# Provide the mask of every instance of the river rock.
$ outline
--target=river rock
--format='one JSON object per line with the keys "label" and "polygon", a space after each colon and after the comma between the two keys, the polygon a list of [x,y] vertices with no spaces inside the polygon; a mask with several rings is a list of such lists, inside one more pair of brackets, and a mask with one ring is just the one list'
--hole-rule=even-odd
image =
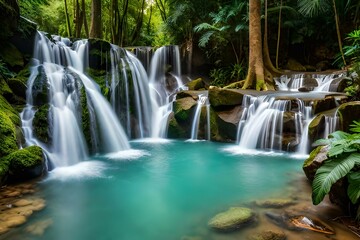
{"label": "river rock", "polygon": [[27,226],[25,230],[30,233],[34,235],[40,236],[43,235],[43,234],[47,228],[53,224],[53,223],[52,219],[48,219],[44,220],[38,221],[28,226]]}
{"label": "river rock", "polygon": [[218,214],[213,217],[208,223],[208,225],[212,228],[216,230],[223,231],[232,231],[237,229],[249,223],[254,221],[255,217],[255,214],[251,209],[242,207],[231,207],[226,211]]}
{"label": "river rock", "polygon": [[205,89],[205,84],[202,78],[198,78],[194,80],[193,80],[186,84],[186,86],[187,86],[189,90],[198,90]]}
{"label": "river rock", "polygon": [[327,156],[328,146],[319,146],[313,150],[310,154],[308,158],[304,161],[303,168],[303,170],[305,174],[310,181],[313,181],[315,174],[318,168],[322,165],[323,161],[327,159],[328,158]]}
{"label": "river rock", "polygon": [[260,207],[267,208],[282,208],[286,206],[288,206],[294,204],[294,202],[292,199],[288,198],[283,198],[275,199],[275,198],[273,199],[259,200],[255,201],[255,204]]}
{"label": "river rock", "polygon": [[249,240],[285,240],[286,238],[286,237],[285,233],[281,231],[267,230],[266,231],[262,231],[258,233],[253,234],[248,237]]}
{"label": "river rock", "polygon": [[26,221],[26,217],[21,215],[13,215],[3,220],[4,227],[5,226],[10,227],[14,227],[24,224]]}
{"label": "river rock", "polygon": [[210,103],[212,107],[216,108],[220,106],[229,106],[242,105],[243,93],[234,89],[226,89],[215,87],[211,87],[209,88],[209,92],[208,94]]}

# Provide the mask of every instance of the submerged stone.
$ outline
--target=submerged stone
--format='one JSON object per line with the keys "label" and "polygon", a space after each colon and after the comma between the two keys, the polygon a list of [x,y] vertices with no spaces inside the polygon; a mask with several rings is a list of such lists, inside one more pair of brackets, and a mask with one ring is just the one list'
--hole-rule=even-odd
{"label": "submerged stone", "polygon": [[284,240],[287,238],[285,233],[281,231],[267,230],[266,231],[262,231],[258,233],[251,235],[247,238],[250,240]]}
{"label": "submerged stone", "polygon": [[288,198],[281,198],[277,199],[271,199],[261,200],[255,201],[255,204],[260,207],[267,208],[280,208],[294,204],[294,202],[292,199]]}
{"label": "submerged stone", "polygon": [[232,231],[245,225],[255,220],[255,214],[252,210],[248,208],[238,207],[231,207],[226,211],[218,214],[213,217],[208,223],[208,225],[212,228],[216,230],[223,231]]}

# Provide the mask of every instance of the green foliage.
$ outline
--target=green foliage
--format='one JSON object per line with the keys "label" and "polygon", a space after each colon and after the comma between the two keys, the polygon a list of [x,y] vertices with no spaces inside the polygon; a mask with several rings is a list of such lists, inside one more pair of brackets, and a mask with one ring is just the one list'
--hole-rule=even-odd
{"label": "green foliage", "polygon": [[[312,200],[315,205],[319,204],[324,199],[325,195],[329,193],[332,186],[334,184],[343,177],[347,178],[349,184],[347,189],[347,193],[349,198],[353,204],[358,204],[360,197],[360,122],[354,121],[350,128],[351,134],[341,131],[337,131],[329,135],[329,139],[322,139],[316,142],[318,145],[329,145],[328,158],[316,172],[312,186]],[[360,215],[356,216],[360,218]]]}
{"label": "green foliage", "polygon": [[6,65],[2,59],[0,59],[0,75],[4,78],[6,79],[11,78],[15,76],[15,73],[14,73],[8,69],[7,65]]}
{"label": "green foliage", "polygon": [[210,76],[212,80],[210,84],[214,86],[218,86],[222,87],[227,85],[233,82],[241,80],[245,78],[246,73],[246,69],[243,65],[242,63],[238,64],[234,64],[227,67],[217,68],[211,70],[210,72]]}

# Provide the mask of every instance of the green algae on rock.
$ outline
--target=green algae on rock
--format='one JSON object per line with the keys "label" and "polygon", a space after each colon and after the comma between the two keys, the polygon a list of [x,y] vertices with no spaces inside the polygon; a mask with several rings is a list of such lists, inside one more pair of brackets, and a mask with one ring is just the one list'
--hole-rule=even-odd
{"label": "green algae on rock", "polygon": [[250,222],[254,221],[255,215],[255,214],[251,209],[242,207],[232,207],[227,210],[228,211],[222,212],[214,216],[208,223],[208,225],[212,228],[216,230],[223,231],[232,231],[237,229]]}

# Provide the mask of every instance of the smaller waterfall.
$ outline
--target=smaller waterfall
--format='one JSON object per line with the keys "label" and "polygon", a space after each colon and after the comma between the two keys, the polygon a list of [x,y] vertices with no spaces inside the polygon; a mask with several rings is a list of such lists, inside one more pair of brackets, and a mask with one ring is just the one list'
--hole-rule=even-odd
{"label": "smaller waterfall", "polygon": [[325,128],[323,134],[323,138],[328,138],[329,134],[338,130],[339,128],[339,116],[337,115],[337,111],[336,111],[333,116],[329,116],[325,115]]}
{"label": "smaller waterfall", "polygon": [[240,135],[239,142],[240,147],[244,149],[269,149],[271,150],[276,149],[281,150],[282,148],[283,112],[288,109],[289,101],[287,100],[275,100],[275,97],[269,96],[261,96],[256,98],[256,100],[249,98],[244,101],[251,105],[246,107],[245,117],[241,120],[246,122],[241,123],[238,131]]}
{"label": "smaller waterfall", "polygon": [[151,123],[151,117],[152,107],[149,103],[151,102],[149,86],[147,74],[141,63],[133,54],[126,50],[111,44],[111,49],[110,53],[111,59],[111,102],[114,110],[125,127],[126,125],[127,137],[140,138],[148,137],[150,133]]}
{"label": "smaller waterfall", "polygon": [[206,136],[208,140],[210,137],[210,125],[209,106],[208,97],[201,94],[197,97],[199,97],[195,111],[192,125],[191,130],[191,140],[196,140],[198,139],[198,135],[199,125],[201,113],[202,108],[205,106],[207,111],[207,133],[206,131],[207,136]]}
{"label": "smaller waterfall", "polygon": [[336,74],[307,74],[309,75],[301,74],[294,74],[290,76],[286,75],[281,76],[278,78],[273,78],[279,90],[286,91],[298,91],[299,88],[304,87],[308,87],[314,91],[323,92],[330,92],[330,87],[333,81],[345,75],[345,73],[338,73]]}
{"label": "smaller waterfall", "polygon": [[184,84],[180,78],[181,74],[180,63],[180,55],[178,46],[165,46],[156,50],[152,58],[151,64],[150,66],[149,81],[151,104],[153,110],[152,113],[152,124],[150,137],[155,138],[165,138],[167,134],[168,119],[169,115],[172,111],[172,103],[175,99],[176,94],[178,91],[183,89]]}
{"label": "smaller waterfall", "polygon": [[298,100],[299,108],[300,119],[299,124],[300,122],[300,128],[298,134],[300,134],[301,138],[300,137],[300,142],[297,148],[297,154],[301,155],[305,155],[309,153],[309,147],[308,132],[309,126],[311,122],[313,119],[312,111],[312,107],[310,106],[305,106],[303,101]]}

